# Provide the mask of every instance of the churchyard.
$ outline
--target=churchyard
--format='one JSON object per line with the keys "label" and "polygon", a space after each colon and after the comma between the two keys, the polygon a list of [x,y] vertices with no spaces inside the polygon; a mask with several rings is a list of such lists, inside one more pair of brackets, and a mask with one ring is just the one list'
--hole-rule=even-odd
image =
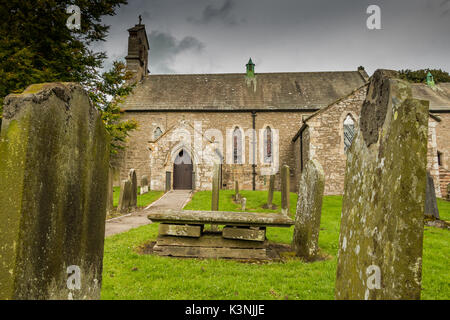
{"label": "churchyard", "polygon": [[[153,223],[104,239],[106,213],[116,210],[126,216],[162,195],[148,190],[148,179],[142,178],[139,191],[137,170],[131,169],[115,196],[109,165],[109,139],[98,112],[93,107],[86,93],[79,85],[68,83],[33,85],[23,93],[8,96],[5,100],[5,114],[0,143],[0,219],[5,222],[0,225],[0,299],[318,299],[357,300],[450,299],[449,255],[449,202],[436,198],[427,176],[428,102],[412,98],[410,85],[388,70],[379,70],[371,77],[367,97],[362,107],[359,131],[347,154],[344,196],[324,196],[324,175],[322,166],[312,158],[307,162],[298,181],[298,194],[290,193],[290,168],[284,164],[281,168],[280,192],[275,192],[271,182],[269,191],[241,191],[237,183],[234,190],[220,190],[219,164],[215,163],[212,175],[212,191],[197,192],[184,209],[148,208],[143,211]],[[429,226],[430,221],[441,227]]]}
{"label": "churchyard", "polygon": [[[143,245],[157,240],[158,224],[153,224],[129,231],[106,239],[103,276],[102,299],[244,299],[248,300],[265,299],[334,299],[334,293],[341,210],[342,196],[324,196],[319,242],[320,251],[329,256],[326,260],[308,263],[294,257],[292,253],[287,253],[282,262],[242,262],[219,259],[192,259],[161,257],[151,254],[142,254]],[[450,275],[448,271],[450,252],[450,231],[432,227],[425,227],[424,236],[422,299],[450,299]],[[260,208],[267,202],[267,192],[240,190],[241,195],[247,198],[248,211],[274,211]],[[287,245],[291,244],[293,236],[293,228],[268,228],[267,237],[270,241]],[[211,191],[200,191],[195,194],[192,200],[185,208],[189,210],[209,210],[211,205]],[[220,194],[220,209],[240,212],[240,206],[233,201],[234,190],[223,190]],[[437,199],[442,220],[450,220],[450,202]],[[290,198],[291,207],[290,214],[294,217],[297,198],[296,193],[291,193]],[[281,206],[281,192],[274,192],[274,203]]]}

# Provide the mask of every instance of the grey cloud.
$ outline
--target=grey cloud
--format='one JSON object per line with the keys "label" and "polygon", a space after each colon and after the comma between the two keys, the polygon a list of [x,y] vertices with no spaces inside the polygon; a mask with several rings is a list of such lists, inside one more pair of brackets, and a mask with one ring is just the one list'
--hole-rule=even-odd
{"label": "grey cloud", "polygon": [[450,12],[450,0],[445,0],[441,3],[440,7],[445,11],[442,12],[442,16],[448,15]]}
{"label": "grey cloud", "polygon": [[220,21],[228,25],[237,25],[238,23],[237,19],[232,13],[235,6],[234,0],[226,0],[221,7],[217,7],[211,4],[207,5],[204,9],[202,13],[202,17],[199,19],[192,18],[188,18],[188,21],[201,24],[207,24],[214,21]]}
{"label": "grey cloud", "polygon": [[152,73],[172,73],[175,71],[170,67],[176,56],[190,50],[202,51],[204,48],[204,44],[194,37],[188,36],[178,41],[172,34],[156,31],[152,31],[149,36],[150,50],[150,64]]}

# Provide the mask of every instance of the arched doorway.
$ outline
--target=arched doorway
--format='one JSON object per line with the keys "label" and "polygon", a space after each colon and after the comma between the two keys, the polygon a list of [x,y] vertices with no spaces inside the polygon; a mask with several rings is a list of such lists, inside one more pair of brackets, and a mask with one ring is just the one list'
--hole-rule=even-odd
{"label": "arched doorway", "polygon": [[183,148],[178,154],[174,162],[173,177],[173,190],[192,190],[192,180],[193,166],[191,158],[187,152]]}

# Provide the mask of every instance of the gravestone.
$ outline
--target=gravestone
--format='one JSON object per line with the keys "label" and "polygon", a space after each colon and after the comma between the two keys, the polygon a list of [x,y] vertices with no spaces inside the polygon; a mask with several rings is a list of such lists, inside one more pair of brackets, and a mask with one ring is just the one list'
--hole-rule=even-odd
{"label": "gravestone", "polygon": [[129,172],[129,178],[128,178],[131,183],[131,190],[130,207],[132,208],[136,208],[137,206],[137,195],[138,191],[137,178],[136,171],[133,169],[132,168]]}
{"label": "gravestone", "polygon": [[110,212],[114,210],[114,189],[113,185],[114,177],[114,173],[112,168],[109,168],[108,180],[108,184],[107,203],[107,212]]}
{"label": "gravestone", "polygon": [[242,198],[241,201],[241,210],[244,211],[246,210],[246,206],[247,200],[246,198]]}
{"label": "gravestone", "polygon": [[427,183],[426,188],[425,209],[425,215],[426,217],[439,220],[439,211],[438,209],[436,196],[434,182],[432,177],[428,171],[427,172]]}
{"label": "gravestone", "polygon": [[22,94],[8,95],[5,100],[0,142],[0,300],[9,299],[99,299],[102,277],[102,267],[108,187],[109,149],[109,136],[103,125],[100,113],[92,105],[87,94],[80,85],[72,83],[49,83],[29,86]]}
{"label": "gravestone", "polygon": [[271,175],[269,181],[268,198],[267,203],[262,207],[266,209],[272,209],[270,210],[276,209],[276,205],[273,204],[273,199],[275,184],[275,175]]}
{"label": "gravestone", "polygon": [[235,181],[235,189],[234,200],[237,202],[239,202],[241,197],[239,191],[239,182],[237,181]]}
{"label": "gravestone", "polygon": [[293,239],[293,247],[298,257],[303,257],[307,260],[312,260],[317,256],[319,249],[318,241],[319,237],[320,224],[325,181],[323,168],[317,160],[311,159],[306,165],[300,179],[296,212],[295,225]]}
{"label": "gravestone", "polygon": [[410,83],[394,78],[398,75],[393,71],[377,70],[371,79],[366,99],[362,107],[358,132],[347,155],[344,193],[342,209],[335,294],[336,299],[420,299],[422,258],[423,232],[426,178],[428,122],[428,102],[413,99]]}
{"label": "gravestone", "polygon": [[289,214],[290,204],[289,202],[290,198],[290,178],[289,167],[286,165],[284,165],[281,170],[281,210],[282,214],[288,215]]}
{"label": "gravestone", "polygon": [[140,195],[145,194],[149,192],[149,181],[148,176],[142,176],[141,181],[141,189]]}
{"label": "gravestone", "polygon": [[[220,170],[220,165],[216,163],[215,163],[213,167],[213,171],[212,192],[211,211],[218,211],[219,209],[219,198]],[[219,230],[217,225],[211,225],[211,230],[215,231]]]}
{"label": "gravestone", "polygon": [[132,191],[132,184],[130,180],[123,180],[121,183],[120,189],[120,193],[118,207],[118,211],[124,213],[129,211],[131,205]]}

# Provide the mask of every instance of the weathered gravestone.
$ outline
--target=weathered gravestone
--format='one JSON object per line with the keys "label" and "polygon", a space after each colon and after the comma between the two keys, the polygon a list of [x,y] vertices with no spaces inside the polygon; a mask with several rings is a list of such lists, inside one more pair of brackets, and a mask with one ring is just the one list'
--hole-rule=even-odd
{"label": "weathered gravestone", "polygon": [[118,211],[123,213],[129,211],[131,205],[132,191],[132,184],[130,180],[123,180],[121,183],[118,207]]}
{"label": "weathered gravestone", "polygon": [[281,210],[282,214],[288,215],[290,210],[290,178],[289,167],[286,165],[284,165],[281,170]]}
{"label": "weathered gravestone", "polygon": [[241,201],[241,210],[244,211],[246,210],[246,206],[247,200],[246,198],[242,198]]}
{"label": "weathered gravestone", "polygon": [[141,181],[141,189],[140,195],[145,194],[149,192],[149,180],[147,176],[142,176]]}
{"label": "weathered gravestone", "polygon": [[114,189],[113,185],[114,179],[114,172],[112,168],[109,168],[108,180],[108,184],[107,203],[107,212],[110,212],[114,210]]}
{"label": "weathered gravestone", "polygon": [[[216,163],[215,163],[213,167],[212,193],[211,210],[214,211],[218,211],[219,209],[219,198],[220,192],[219,188],[220,180],[220,165]],[[216,231],[218,230],[218,225],[211,224],[211,230]]]}
{"label": "weathered gravestone", "polygon": [[129,179],[131,183],[131,190],[130,207],[133,208],[137,207],[137,195],[138,191],[137,178],[136,171],[133,169],[132,168],[129,172]]}
{"label": "weathered gravestone", "polygon": [[100,114],[92,105],[86,93],[79,85],[71,83],[54,83],[29,86],[22,94],[10,95],[5,99],[0,147],[0,299],[99,299],[100,295],[108,186],[109,150],[109,137],[103,125]]}
{"label": "weathered gravestone", "polygon": [[410,84],[395,78],[397,74],[393,71],[377,70],[371,79],[366,99],[361,110],[360,127],[347,156],[347,160],[339,245],[335,294],[336,299],[420,299],[423,237],[423,216],[425,200],[427,154],[428,114],[428,102],[412,99]]}
{"label": "weathered gravestone", "polygon": [[426,188],[425,209],[425,216],[429,218],[438,219],[439,219],[439,211],[438,209],[436,196],[434,182],[432,177],[428,171],[427,172],[427,183]]}
{"label": "weathered gravestone", "polygon": [[273,204],[273,199],[275,184],[275,175],[271,175],[269,180],[269,184],[268,197],[267,204],[264,205],[263,208],[270,209],[276,209],[276,205]]}
{"label": "weathered gravestone", "polygon": [[237,181],[235,181],[235,191],[234,198],[235,202],[239,202],[241,197],[239,189],[239,182]]}
{"label": "weathered gravestone", "polygon": [[312,260],[317,256],[319,249],[318,243],[321,217],[322,204],[324,189],[324,173],[322,167],[318,161],[313,159],[307,163],[300,179],[299,186],[293,241],[293,247],[298,257],[303,257],[307,260]]}
{"label": "weathered gravestone", "polygon": [[450,201],[450,183],[448,184],[447,185],[447,200]]}
{"label": "weathered gravestone", "polygon": [[211,210],[214,211],[218,211],[219,207],[219,193],[220,173],[220,167],[218,164],[214,164],[213,170],[212,189],[212,195]]}

